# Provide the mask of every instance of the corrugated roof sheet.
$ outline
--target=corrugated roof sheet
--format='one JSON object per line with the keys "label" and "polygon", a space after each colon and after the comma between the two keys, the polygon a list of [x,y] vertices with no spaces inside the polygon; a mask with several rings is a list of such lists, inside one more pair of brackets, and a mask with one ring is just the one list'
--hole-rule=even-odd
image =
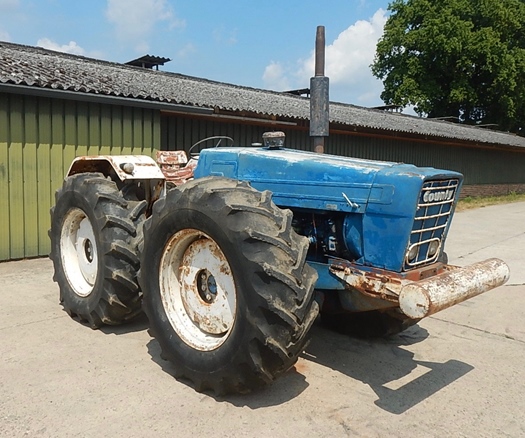
{"label": "corrugated roof sheet", "polygon": [[[0,83],[14,84],[140,99],[170,103],[216,108],[224,110],[241,111],[299,119],[309,119],[309,98],[252,88],[237,86],[168,72],[156,71],[56,52],[36,47],[0,42]],[[439,121],[426,119],[339,103],[332,102],[330,108],[330,121],[342,124],[385,131],[395,131],[454,140],[462,140],[480,143],[525,147],[525,138],[505,133]]]}

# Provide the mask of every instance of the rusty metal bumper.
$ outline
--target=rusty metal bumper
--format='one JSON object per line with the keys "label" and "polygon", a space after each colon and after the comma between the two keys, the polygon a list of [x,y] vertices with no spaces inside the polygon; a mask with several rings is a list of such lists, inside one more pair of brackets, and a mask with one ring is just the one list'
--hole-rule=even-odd
{"label": "rusty metal bumper", "polygon": [[508,266],[501,260],[493,258],[464,267],[460,267],[438,263],[419,269],[399,274],[375,268],[368,268],[356,265],[349,262],[339,260],[332,263],[330,267],[330,272],[344,282],[347,289],[359,292],[363,298],[373,298],[377,306],[378,300],[382,303],[381,307],[398,307],[407,316],[414,319],[420,319],[502,285],[508,280],[510,273]]}
{"label": "rusty metal bumper", "polygon": [[509,267],[501,260],[493,258],[469,266],[460,268],[448,266],[445,272],[420,281],[410,282],[402,286],[399,296],[399,305],[402,312],[411,318],[416,319],[425,317],[464,301],[475,296],[502,285],[507,281],[510,275]]}

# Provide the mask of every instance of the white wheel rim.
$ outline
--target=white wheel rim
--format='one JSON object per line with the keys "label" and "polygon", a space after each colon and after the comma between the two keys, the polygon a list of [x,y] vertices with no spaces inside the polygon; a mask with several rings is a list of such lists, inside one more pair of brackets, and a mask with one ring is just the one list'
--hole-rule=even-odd
{"label": "white wheel rim", "polygon": [[61,232],[60,245],[60,250],[62,263],[66,277],[74,293],[81,297],[86,297],[91,294],[97,277],[98,267],[98,255],[94,232],[92,225],[88,217],[81,209],[76,208],[69,210],[64,220]]}
{"label": "white wheel rim", "polygon": [[230,334],[234,324],[236,312],[236,289],[230,265],[216,242],[206,234],[194,229],[187,229],[178,232],[171,237],[164,250],[160,266],[159,281],[162,304],[172,327],[186,344],[201,351],[210,351],[222,345]]}

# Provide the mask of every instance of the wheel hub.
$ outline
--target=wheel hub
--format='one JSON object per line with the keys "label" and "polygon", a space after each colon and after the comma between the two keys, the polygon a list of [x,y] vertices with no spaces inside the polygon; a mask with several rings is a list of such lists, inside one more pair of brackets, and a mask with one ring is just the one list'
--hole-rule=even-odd
{"label": "wheel hub", "polygon": [[215,279],[211,273],[207,269],[203,269],[198,273],[197,278],[197,289],[200,296],[204,302],[210,304],[214,301],[217,296],[217,285]]}
{"label": "wheel hub", "polygon": [[232,272],[229,263],[218,245],[212,238],[197,230],[183,230],[173,235],[165,249],[162,261],[159,281],[163,306],[172,325],[182,339],[190,346],[205,351],[211,350],[218,347],[225,341],[232,329],[235,320],[236,304],[236,291]]}
{"label": "wheel hub", "polygon": [[85,257],[88,263],[92,263],[94,257],[93,252],[93,245],[91,241],[87,239],[84,242],[84,247]]}

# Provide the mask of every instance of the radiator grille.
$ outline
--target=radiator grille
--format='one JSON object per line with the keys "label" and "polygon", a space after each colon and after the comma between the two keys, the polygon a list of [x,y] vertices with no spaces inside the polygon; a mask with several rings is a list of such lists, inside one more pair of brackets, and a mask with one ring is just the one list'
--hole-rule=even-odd
{"label": "radiator grille", "polygon": [[410,261],[408,255],[405,260],[405,269],[409,269],[435,262],[439,256],[444,235],[447,228],[452,209],[459,183],[458,179],[450,179],[452,180],[430,181],[424,183],[418,204],[414,223],[407,250],[407,254],[411,251],[416,254]]}

